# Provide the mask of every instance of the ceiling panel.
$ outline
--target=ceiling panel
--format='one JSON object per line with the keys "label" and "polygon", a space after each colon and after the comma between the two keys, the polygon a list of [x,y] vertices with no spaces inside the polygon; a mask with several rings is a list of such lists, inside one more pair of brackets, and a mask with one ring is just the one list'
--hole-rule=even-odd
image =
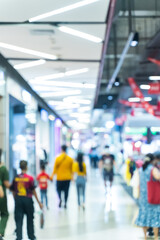
{"label": "ceiling panel", "polygon": [[[61,8],[75,3],[80,2],[80,0],[79,1],[71,0],[47,0],[43,1],[35,0],[27,0],[29,1],[24,0],[18,1],[20,0],[4,0],[6,1],[0,0],[0,21],[18,21],[22,22],[27,20],[32,17]],[[63,13],[46,19],[44,20],[51,21],[105,21],[106,19],[109,4],[110,0],[100,0],[92,4]]]}

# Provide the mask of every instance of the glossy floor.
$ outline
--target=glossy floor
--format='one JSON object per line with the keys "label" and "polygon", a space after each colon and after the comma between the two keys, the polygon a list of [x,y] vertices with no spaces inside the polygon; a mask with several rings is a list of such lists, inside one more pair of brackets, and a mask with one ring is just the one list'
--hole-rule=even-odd
{"label": "glossy floor", "polygon": [[[37,205],[36,204],[35,217],[35,228],[37,239],[68,240],[107,240],[134,240],[143,239],[142,230],[134,226],[132,222],[137,210],[137,208],[134,202],[123,189],[120,183],[121,179],[117,176],[111,191],[108,189],[107,195],[105,192],[102,180],[98,171],[99,170],[92,170],[88,178],[86,193],[86,210],[80,209],[77,206],[77,200],[76,191],[74,183],[71,184],[68,206],[67,210],[58,208],[58,201],[54,183],[50,185],[48,194],[49,198],[49,210],[45,210],[45,224],[44,229],[40,229],[39,225],[40,213]],[[15,227],[13,216],[11,212],[6,231],[6,239],[11,240],[16,238],[13,234]],[[24,223],[24,239],[27,239],[25,228],[25,220]],[[11,200],[10,201],[10,207],[11,205]]]}

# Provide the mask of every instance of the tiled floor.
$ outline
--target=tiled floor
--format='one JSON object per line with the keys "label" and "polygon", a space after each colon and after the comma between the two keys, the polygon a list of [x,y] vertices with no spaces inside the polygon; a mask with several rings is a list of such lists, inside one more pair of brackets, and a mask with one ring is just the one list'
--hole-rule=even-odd
{"label": "tiled floor", "polygon": [[[105,194],[104,186],[98,171],[92,170],[88,178],[86,193],[86,210],[78,209],[76,191],[74,183],[71,184],[68,206],[67,210],[57,208],[58,201],[55,189],[55,185],[51,184],[49,188],[49,210],[45,210],[45,225],[44,229],[40,229],[39,224],[39,220],[40,216],[38,206],[36,206],[35,219],[35,225],[37,240],[45,240],[49,239],[58,240],[81,240],[79,239],[88,240],[134,240],[143,239],[142,230],[133,226],[132,221],[137,209],[137,208],[134,202],[123,189],[120,184],[120,180],[117,176],[112,190]],[[11,240],[15,239],[14,233],[15,226],[12,213],[11,213],[6,232],[6,239]],[[24,238],[25,240],[26,232],[24,228]],[[10,199],[10,207],[12,201]],[[25,222],[24,227],[25,229]]]}

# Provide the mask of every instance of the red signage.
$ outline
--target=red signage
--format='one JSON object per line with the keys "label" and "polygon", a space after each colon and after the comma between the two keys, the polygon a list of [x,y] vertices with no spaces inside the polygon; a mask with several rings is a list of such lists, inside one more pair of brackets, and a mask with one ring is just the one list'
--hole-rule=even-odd
{"label": "red signage", "polygon": [[160,83],[151,83],[150,85],[150,89],[148,90],[148,94],[160,94]]}

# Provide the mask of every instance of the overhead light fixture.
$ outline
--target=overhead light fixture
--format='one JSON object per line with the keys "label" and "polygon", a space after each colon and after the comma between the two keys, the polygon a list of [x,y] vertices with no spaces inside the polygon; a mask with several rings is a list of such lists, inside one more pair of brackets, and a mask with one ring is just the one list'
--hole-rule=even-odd
{"label": "overhead light fixture", "polygon": [[140,33],[136,32],[134,34],[133,40],[132,40],[130,45],[133,47],[137,46],[139,42],[139,34]]}
{"label": "overhead light fixture", "polygon": [[119,77],[116,77],[114,84],[115,86],[119,86],[120,85],[120,81]]}
{"label": "overhead light fixture", "polygon": [[149,80],[154,80],[152,81],[156,80],[154,81],[160,80],[160,76],[149,76]]}
{"label": "overhead light fixture", "polygon": [[81,113],[86,112],[91,110],[91,107],[87,107],[89,106],[86,107],[82,107],[78,109],[79,110],[77,111]]}
{"label": "overhead light fixture", "polygon": [[[130,102],[140,102],[140,98],[136,97],[132,97],[127,100]],[[149,102],[147,101],[152,101],[152,97],[144,97],[144,101]]]}
{"label": "overhead light fixture", "polygon": [[55,120],[55,116],[51,115],[48,116],[49,120],[54,121]]}
{"label": "overhead light fixture", "polygon": [[43,58],[55,60],[57,59],[57,56],[41,52],[25,48],[19,47],[14,45],[8,44],[1,42],[0,43],[0,47],[3,48],[8,49],[19,52],[31,55],[37,56]]}
{"label": "overhead light fixture", "polygon": [[56,10],[51,11],[37,16],[29,19],[29,22],[33,22],[46,18],[60,14],[66,12],[73,10],[77,8],[78,8],[94,3],[100,0],[85,0],[83,1],[82,1],[66,6],[62,8],[60,8]]}
{"label": "overhead light fixture", "polygon": [[108,100],[110,101],[113,100],[113,96],[108,96]]}
{"label": "overhead light fixture", "polygon": [[33,84],[32,89],[33,87],[34,91],[41,92],[47,92],[48,91],[49,92],[54,91],[52,92],[59,91],[65,91],[66,89],[66,88],[51,86],[45,86],[47,87],[43,86],[36,85],[34,86]]}
{"label": "overhead light fixture", "polygon": [[96,87],[96,85],[94,84],[80,83],[70,82],[54,81],[40,81],[30,80],[29,83],[32,84],[33,89],[36,85],[41,86],[48,86],[53,87],[51,86],[62,87],[77,88],[95,89]]}
{"label": "overhead light fixture", "polygon": [[70,71],[68,71],[64,73],[59,73],[47,75],[38,77],[35,78],[30,80],[30,82],[38,81],[38,82],[40,81],[49,80],[61,78],[68,76],[76,75],[84,73],[89,71],[89,69],[87,68],[81,68],[83,69],[78,69]]}
{"label": "overhead light fixture", "polygon": [[74,95],[72,94],[77,95],[81,94],[81,90],[74,90],[76,91],[71,91],[57,92],[52,92],[48,93],[50,92],[40,94],[41,97],[46,98],[54,97],[63,96]]}
{"label": "overhead light fixture", "polygon": [[18,70],[20,69],[24,69],[33,67],[41,65],[46,63],[46,61],[42,59],[41,60],[33,61],[25,63],[14,65],[14,68]]}
{"label": "overhead light fixture", "polygon": [[75,112],[77,113],[71,113],[70,116],[76,118],[85,118],[85,119],[90,117],[90,114],[84,113],[79,113]]}
{"label": "overhead light fixture", "polygon": [[140,85],[140,88],[144,90],[149,90],[150,89],[150,85],[142,85],[144,84]]}
{"label": "overhead light fixture", "polygon": [[98,37],[82,32],[79,31],[74,29],[63,26],[60,26],[59,29],[61,31],[67,33],[71,35],[85,39],[96,43],[101,43],[102,41],[102,39]]}
{"label": "overhead light fixture", "polygon": [[72,104],[68,105],[65,105],[55,106],[55,108],[57,111],[59,110],[63,110],[66,109],[64,110],[69,109],[75,109],[76,107],[76,109],[80,107],[80,105],[78,104]]}
{"label": "overhead light fixture", "polygon": [[75,97],[68,97],[63,99],[64,102],[70,103],[74,102],[75,103],[83,104],[87,104],[87,105],[91,103],[91,100],[85,99],[81,99],[79,98],[78,100],[78,98],[74,96]]}
{"label": "overhead light fixture", "polygon": [[152,101],[152,97],[145,97],[144,100],[148,102],[151,101]]}
{"label": "overhead light fixture", "polygon": [[115,122],[113,121],[107,121],[105,125],[107,127],[105,128],[111,129],[115,126]]}

